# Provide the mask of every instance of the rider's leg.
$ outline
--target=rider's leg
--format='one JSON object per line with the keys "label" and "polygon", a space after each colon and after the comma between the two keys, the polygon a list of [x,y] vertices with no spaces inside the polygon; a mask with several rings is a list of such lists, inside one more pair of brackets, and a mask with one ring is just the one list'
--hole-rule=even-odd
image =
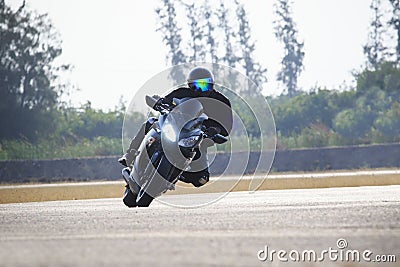
{"label": "rider's leg", "polygon": [[137,155],[138,150],[142,141],[149,130],[156,120],[155,118],[151,118],[142,124],[136,135],[131,141],[130,145],[126,152],[119,160],[117,161],[123,165],[127,166],[131,166],[133,163]]}
{"label": "rider's leg", "polygon": [[209,180],[210,173],[209,172],[208,167],[207,148],[205,147],[198,150],[196,151],[197,153],[193,161],[190,165],[191,169],[182,173],[181,176],[180,180],[187,183],[192,183],[195,187],[199,187],[205,185]]}
{"label": "rider's leg", "polygon": [[191,183],[196,187],[200,187],[204,185],[209,181],[209,177],[210,175],[207,167],[206,169],[196,172],[184,172],[181,174],[181,178],[178,180],[180,180],[186,183]]}

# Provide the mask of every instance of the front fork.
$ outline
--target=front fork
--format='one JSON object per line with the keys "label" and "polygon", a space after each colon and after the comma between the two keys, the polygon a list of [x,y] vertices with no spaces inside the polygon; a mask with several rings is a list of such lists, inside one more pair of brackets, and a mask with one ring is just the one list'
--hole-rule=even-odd
{"label": "front fork", "polygon": [[[166,192],[169,188],[171,191],[174,187],[173,185],[176,183],[183,171],[186,171],[196,154],[196,151],[185,151],[186,161],[182,170],[175,167],[173,164],[169,163],[163,152],[155,150],[152,155],[143,171],[139,170],[141,164],[139,164],[141,160],[140,157],[145,156],[139,154],[137,159],[135,161],[134,167],[132,170],[129,168],[125,168],[121,171],[124,179],[134,193],[138,193],[144,187],[146,187],[146,181],[150,182],[155,175],[156,170],[164,179],[168,181],[166,188],[159,191]],[[149,152],[146,147],[142,152]],[[151,144],[149,145],[153,146],[156,144]]]}

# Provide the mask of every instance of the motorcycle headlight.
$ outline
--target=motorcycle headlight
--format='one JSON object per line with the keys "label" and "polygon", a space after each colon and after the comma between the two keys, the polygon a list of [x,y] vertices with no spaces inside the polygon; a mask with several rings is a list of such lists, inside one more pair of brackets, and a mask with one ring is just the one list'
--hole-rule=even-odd
{"label": "motorcycle headlight", "polygon": [[168,124],[163,127],[162,132],[167,139],[172,142],[175,142],[177,138],[176,132],[175,131],[172,125],[170,124]]}
{"label": "motorcycle headlight", "polygon": [[196,143],[199,140],[200,136],[192,136],[190,137],[181,139],[180,141],[179,139],[178,145],[184,147],[193,147]]}

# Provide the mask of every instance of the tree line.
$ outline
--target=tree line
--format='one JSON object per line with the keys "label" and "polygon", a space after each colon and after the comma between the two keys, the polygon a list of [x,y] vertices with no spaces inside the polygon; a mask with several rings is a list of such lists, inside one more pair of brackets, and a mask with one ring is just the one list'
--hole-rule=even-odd
{"label": "tree line", "polygon": [[[38,14],[25,6],[25,2],[14,11],[4,1],[0,0],[0,120],[0,159],[27,158],[53,158],[121,154],[121,131],[125,108],[123,103],[109,111],[94,109],[89,102],[77,108],[61,101],[61,96],[75,89],[68,81],[63,80],[63,75],[72,68],[69,64],[56,65],[56,60],[62,53],[62,39],[46,14]],[[276,0],[274,7],[275,18],[274,23],[275,36],[282,45],[283,53],[280,70],[276,78],[283,83],[286,89],[280,96],[268,99],[274,114],[280,148],[314,147],[389,142],[399,142],[400,130],[400,65],[400,21],[399,0],[371,0],[372,16],[368,41],[363,48],[366,60],[365,68],[354,74],[356,86],[344,91],[337,91],[332,88],[316,88],[308,92],[299,91],[296,82],[303,69],[304,43],[300,39],[296,24],[292,17],[292,0]],[[256,60],[254,54],[256,48],[245,7],[240,1],[236,0],[228,7],[224,1],[218,1],[217,8],[211,8],[208,1],[179,1],[161,0],[155,11],[158,18],[158,29],[167,48],[166,62],[171,65],[196,61],[206,61],[224,64],[239,69],[258,84],[266,82],[267,69]],[[250,125],[248,130],[253,143],[257,146],[257,133]],[[389,1],[390,12],[382,11],[382,1]],[[389,37],[396,41],[394,47],[388,47],[385,42]],[[144,114],[136,114],[137,124],[146,120]],[[192,16],[178,17],[180,11]],[[242,120],[253,122],[251,117]],[[184,29],[188,31],[185,36]]]}
{"label": "tree line", "polygon": [[[297,90],[295,86],[293,91],[270,100],[275,118],[279,143],[277,147],[286,148],[353,145],[392,142],[400,142],[400,0],[371,0],[370,5],[371,15],[367,43],[362,47],[365,57],[365,66],[359,71],[353,73],[357,84],[344,91],[330,90],[323,88],[315,88],[308,93]],[[277,13],[287,25],[291,21],[290,12],[284,10],[290,7],[291,1],[282,0]],[[292,71],[292,77],[296,80],[302,69],[302,64],[293,64],[286,67],[282,59],[282,71],[278,75],[297,66],[299,71]],[[278,24],[278,27],[292,28],[289,26]],[[301,49],[303,44],[298,42],[297,48]],[[291,55],[288,48],[285,56]],[[302,59],[302,54],[298,53],[298,59]],[[290,88],[289,83],[286,83],[286,89]],[[286,47],[290,42],[284,41]]]}
{"label": "tree line", "polygon": [[356,75],[356,87],[345,91],[330,90],[317,88],[308,93],[304,92],[291,97],[286,96],[270,99],[270,103],[275,117],[278,139],[278,147],[283,148],[315,147],[353,145],[381,143],[400,142],[400,68],[393,62],[383,62],[374,70],[365,69]]}
{"label": "tree line", "polygon": [[[173,66],[184,63],[197,62],[208,62],[225,64],[230,67],[239,69],[248,77],[256,83],[260,85],[267,81],[266,75],[267,69],[260,64],[254,57],[255,45],[255,41],[252,39],[249,21],[244,5],[237,0],[230,2],[229,8],[226,4],[226,1],[219,1],[217,6],[214,2],[212,7],[209,1],[181,1],[161,0],[155,11],[158,19],[158,26],[157,30],[161,33],[163,43],[167,46],[166,64]],[[189,31],[186,35],[183,33],[185,28]],[[184,14],[179,20],[179,14]]]}
{"label": "tree line", "polygon": [[56,65],[56,60],[62,52],[60,35],[53,26],[47,14],[39,14],[27,8],[24,1],[15,11],[4,0],[0,0],[0,147],[0,159],[27,158],[52,158],[117,154],[121,153],[121,129],[125,108],[123,104],[108,112],[92,108],[89,101],[80,107],[73,107],[61,101],[61,96],[73,90],[73,86],[62,78],[64,74],[70,71],[71,66],[67,64]]}

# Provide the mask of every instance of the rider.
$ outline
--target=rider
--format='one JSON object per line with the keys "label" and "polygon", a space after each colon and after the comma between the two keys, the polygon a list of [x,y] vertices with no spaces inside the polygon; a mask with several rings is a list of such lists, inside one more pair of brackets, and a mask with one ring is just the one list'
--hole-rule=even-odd
{"label": "rider", "polygon": [[[223,136],[227,137],[232,128],[233,119],[230,101],[221,93],[215,90],[214,85],[214,76],[211,71],[203,67],[194,67],[189,73],[187,78],[188,86],[176,89],[164,97],[159,99],[157,103],[162,103],[173,104],[173,98],[183,99],[187,97],[196,98],[203,104],[204,112],[209,118],[203,124],[209,129],[213,128],[213,132],[218,132]],[[194,161],[198,159],[197,164],[199,164],[194,172],[186,171],[182,173],[180,180],[187,183],[192,183],[194,186],[199,187],[205,184],[209,181],[209,175],[207,157],[207,146],[213,145],[213,141],[203,142],[201,148],[196,150],[196,154]],[[125,166],[131,166],[135,159],[139,147],[145,135],[150,129],[156,120],[155,118],[151,118],[143,124],[137,135],[133,138],[127,151],[118,161]]]}

